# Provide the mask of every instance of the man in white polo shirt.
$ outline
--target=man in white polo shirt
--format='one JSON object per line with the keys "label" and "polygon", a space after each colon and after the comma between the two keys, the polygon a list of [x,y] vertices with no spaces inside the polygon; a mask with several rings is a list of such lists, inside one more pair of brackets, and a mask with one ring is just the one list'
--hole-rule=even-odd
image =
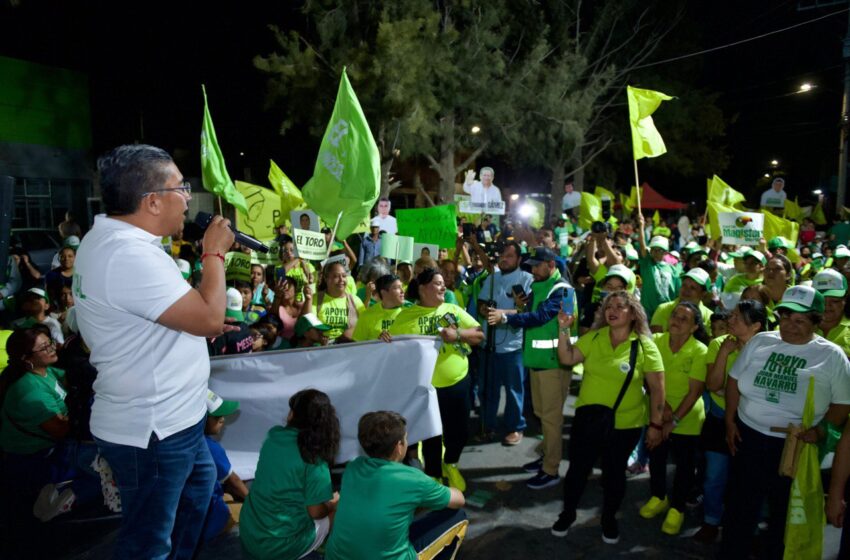
{"label": "man in white polo shirt", "polygon": [[120,146],[97,161],[105,213],[96,217],[94,225],[79,247],[73,281],[77,321],[81,334],[91,348],[91,363],[98,369],[90,426],[102,454],[111,466],[122,498],[123,524],[113,552],[116,558],[192,558],[199,540],[217,473],[203,436],[209,366],[205,337],[218,335],[224,330],[225,298],[224,256],[234,240],[226,219],[215,217],[204,235],[203,278],[197,291],[184,281],[174,260],[161,249],[161,237],[181,233],[191,189],[167,152],[149,145]]}

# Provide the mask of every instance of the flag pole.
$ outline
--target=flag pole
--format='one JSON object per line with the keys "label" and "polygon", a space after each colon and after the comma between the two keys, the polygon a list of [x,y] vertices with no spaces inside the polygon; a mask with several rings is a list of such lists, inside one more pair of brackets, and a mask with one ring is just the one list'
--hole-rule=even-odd
{"label": "flag pole", "polygon": [[217,196],[219,211],[219,213],[222,217],[223,215],[223,209],[222,200],[221,196]]}
{"label": "flag pole", "polygon": [[334,242],[338,226],[344,211],[340,211],[337,218],[335,225],[332,232],[332,237],[329,243],[327,248],[326,259],[328,258],[331,251],[333,242]]}
{"label": "flag pole", "polygon": [[641,200],[641,195],[639,178],[638,173],[637,159],[633,159],[634,167],[635,178],[636,188],[636,197],[638,213],[642,215]]}

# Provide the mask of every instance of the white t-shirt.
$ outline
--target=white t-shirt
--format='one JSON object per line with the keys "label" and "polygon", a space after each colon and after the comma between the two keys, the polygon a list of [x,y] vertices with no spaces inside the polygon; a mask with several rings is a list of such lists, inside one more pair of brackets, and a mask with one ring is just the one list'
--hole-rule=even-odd
{"label": "white t-shirt", "polygon": [[499,188],[493,184],[489,187],[485,188],[480,181],[474,181],[471,183],[465,183],[463,186],[463,191],[471,195],[471,202],[478,203],[501,202],[502,200]]}
{"label": "white t-shirt", "polygon": [[77,251],[73,284],[77,321],[82,337],[91,349],[91,362],[99,373],[94,383],[95,399],[92,407],[91,430],[96,437],[112,443],[147,448],[152,431],[160,440],[198,423],[206,413],[206,397],[210,366],[204,338],[171,329],[156,322],[163,313],[192,288],[182,277],[174,260],[161,249],[160,238],[127,223],[99,215]]}
{"label": "white t-shirt", "polygon": [[760,205],[761,207],[778,208],[784,208],[786,197],[786,193],[784,189],[777,192],[771,187],[762,194]]}
{"label": "white t-shirt", "polygon": [[815,336],[810,343],[803,345],[788,344],[782,341],[778,331],[756,334],[745,346],[730,372],[730,377],[736,379],[741,396],[738,413],[742,421],[750,427],[768,436],[785,438],[785,433],[771,433],[770,427],[787,427],[788,423],[801,424],[810,378],[815,378],[815,424],[822,419],[831,403],[840,404],[850,404],[850,364],[841,348],[820,336]]}
{"label": "white t-shirt", "polygon": [[572,192],[564,194],[562,200],[562,210],[566,211],[573,208],[579,207],[581,202],[581,192],[573,190]]}
{"label": "white t-shirt", "polygon": [[397,223],[396,218],[390,215],[383,217],[379,215],[372,219],[377,219],[380,223],[380,230],[390,234],[397,234]]}

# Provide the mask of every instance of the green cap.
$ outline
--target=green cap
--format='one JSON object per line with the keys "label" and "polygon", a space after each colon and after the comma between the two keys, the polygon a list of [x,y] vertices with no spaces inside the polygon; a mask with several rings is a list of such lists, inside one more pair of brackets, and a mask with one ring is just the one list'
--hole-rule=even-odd
{"label": "green cap", "polygon": [[607,279],[611,277],[616,277],[622,279],[626,285],[626,291],[633,294],[636,286],[636,277],[633,271],[621,264],[611,265],[604,278]]}
{"label": "green cap", "polygon": [[834,269],[828,269],[820,271],[816,274],[813,280],[813,287],[825,297],[831,297],[842,298],[846,296],[848,287],[847,281],[844,275]]}
{"label": "green cap", "polygon": [[811,312],[824,313],[824,296],[814,288],[810,286],[799,285],[789,288],[786,290],[780,303],[775,306],[775,310],[783,309],[787,309],[791,311],[803,313]]}
{"label": "green cap", "polygon": [[208,389],[207,400],[207,408],[209,416],[220,417],[230,415],[239,409],[239,402],[225,400],[212,391]]}

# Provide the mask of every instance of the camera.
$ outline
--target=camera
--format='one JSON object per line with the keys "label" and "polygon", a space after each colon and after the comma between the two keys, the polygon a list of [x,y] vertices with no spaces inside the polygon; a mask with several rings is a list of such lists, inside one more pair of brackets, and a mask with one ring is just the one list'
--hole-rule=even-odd
{"label": "camera", "polygon": [[591,225],[591,233],[608,233],[608,228],[607,224],[601,221],[594,221]]}
{"label": "camera", "polygon": [[611,219],[611,200],[607,198],[602,198],[601,200],[602,216],[604,221],[607,222]]}
{"label": "camera", "polygon": [[475,228],[474,224],[469,223],[465,223],[462,225],[463,231],[463,236],[466,237],[470,236],[475,234]]}

